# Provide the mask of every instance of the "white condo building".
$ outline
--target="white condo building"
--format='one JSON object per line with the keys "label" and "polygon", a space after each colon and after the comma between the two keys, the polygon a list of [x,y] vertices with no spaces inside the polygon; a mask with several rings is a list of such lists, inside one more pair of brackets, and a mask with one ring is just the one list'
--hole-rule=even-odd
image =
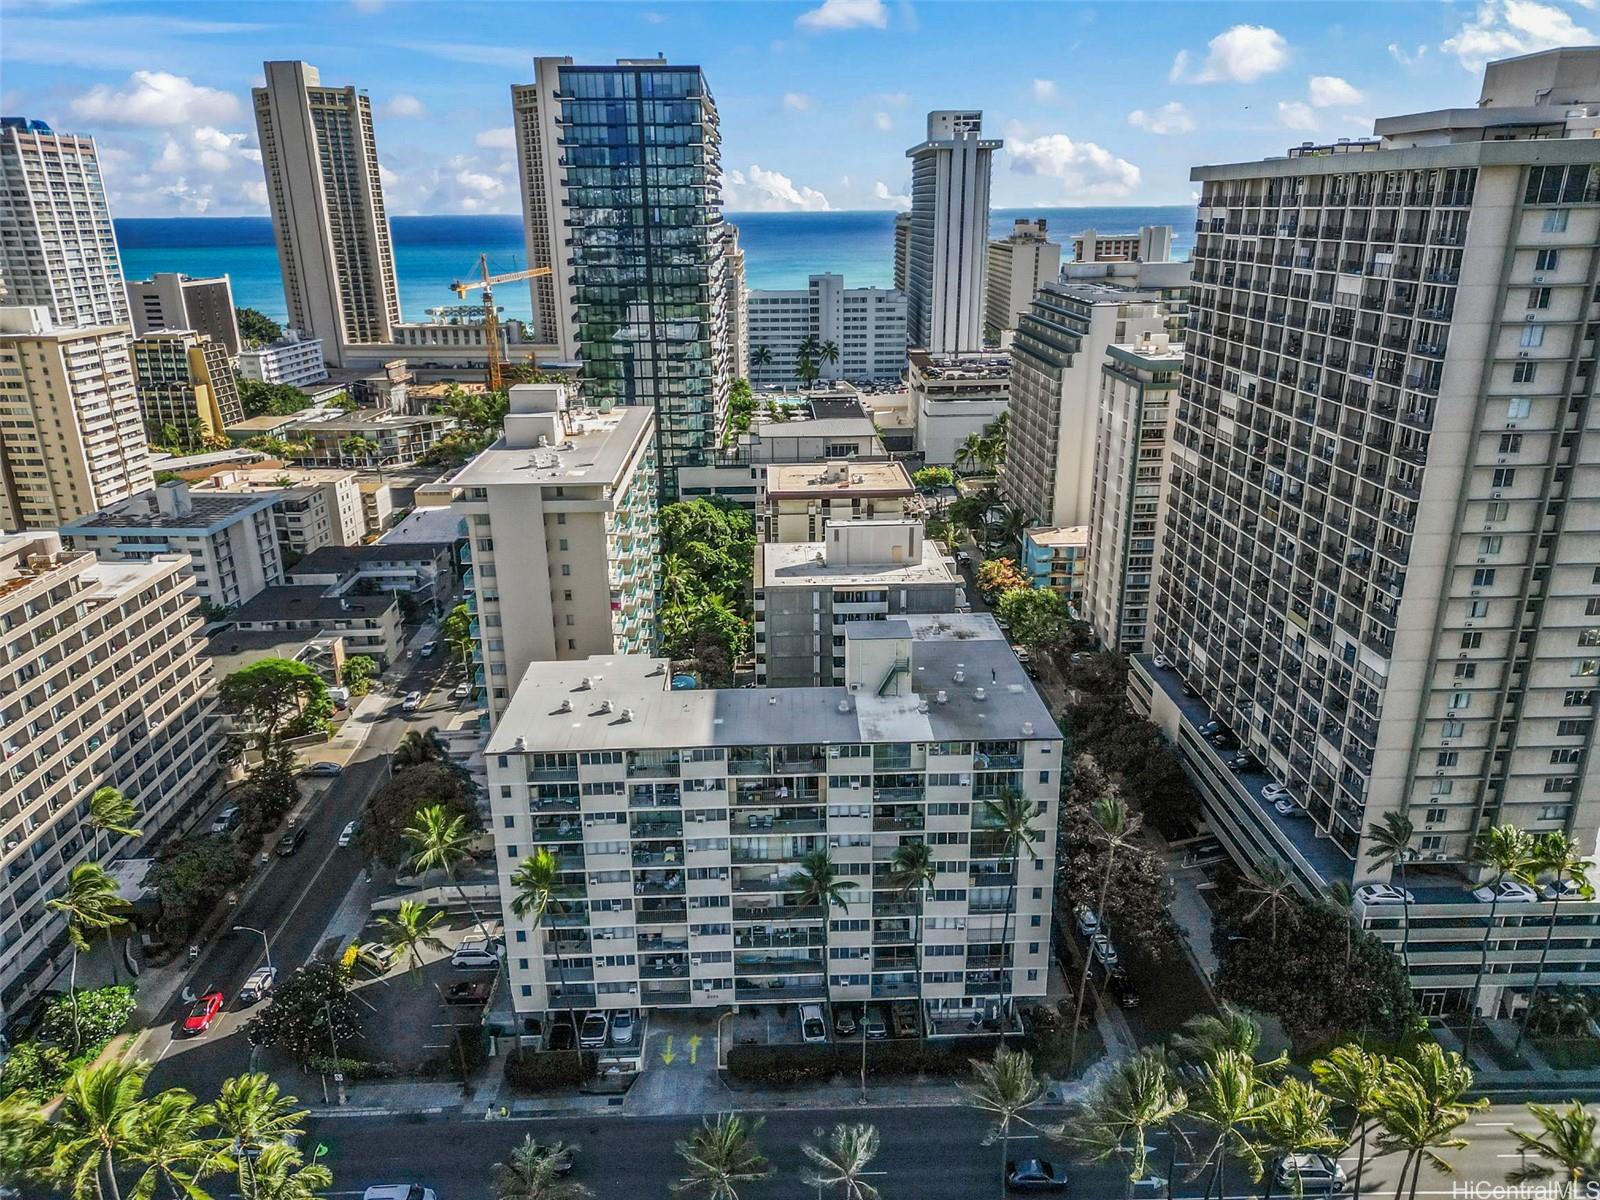
{"label": "white condo building", "polygon": [[329,378],[322,341],[316,338],[304,338],[291,329],[282,339],[265,346],[241,350],[237,361],[241,377],[267,383],[303,387]]}
{"label": "white condo building", "polygon": [[[569,899],[537,926],[504,908],[512,1004],[525,1021],[562,1008],[688,1007],[805,1001],[915,1000],[921,991],[930,1033],[961,1033],[971,1014],[1044,996],[1049,954],[1062,735],[990,617],[967,615],[866,622],[849,627],[844,684],[830,687],[672,691],[668,662],[643,655],[532,664],[490,740],[486,758],[502,897],[512,897],[511,877],[521,860],[542,848],[555,853]],[[845,911],[804,907],[790,879],[805,853],[825,850],[850,887]],[[1041,837],[1014,870],[987,803],[1009,790],[1034,803]],[[889,861],[900,842],[928,841],[939,874],[922,910],[889,885]]]}
{"label": "white condo building", "polygon": [[906,296],[889,288],[846,288],[843,275],[834,274],[811,275],[807,289],[751,291],[748,295],[749,347],[766,349],[772,360],[767,364],[751,364],[749,379],[754,386],[795,387],[802,382],[797,371],[801,344],[810,336],[820,345],[830,344],[837,350],[837,361],[814,357],[821,381],[875,382],[899,379],[906,366]]}
{"label": "white condo building", "polygon": [[982,112],[941,110],[928,113],[926,139],[905,152],[912,161],[911,201],[905,251],[908,334],[909,345],[937,354],[974,351],[982,349],[986,291],[990,181],[993,153],[1004,145],[1002,139],[982,137]]}
{"label": "white condo building", "polygon": [[1043,218],[1035,220],[1017,219],[1009,236],[989,242],[985,334],[992,340],[997,340],[1002,332],[1014,328],[1022,315],[1027,312],[1042,283],[1056,279],[1060,270],[1062,246],[1047,239],[1047,222]]}
{"label": "white condo building", "polygon": [[320,340],[330,363],[341,366],[356,358],[371,359],[374,344],[389,343],[401,317],[393,255],[368,96],[357,88],[322,86],[317,68],[300,61],[269,61],[264,64],[266,85],[252,91],[264,173],[291,327]]}
{"label": "white condo building", "polygon": [[745,253],[739,243],[739,229],[731,224],[725,224],[723,245],[726,267],[724,280],[729,369],[732,379],[749,378],[749,350],[750,346],[748,302],[749,295],[746,283]]}

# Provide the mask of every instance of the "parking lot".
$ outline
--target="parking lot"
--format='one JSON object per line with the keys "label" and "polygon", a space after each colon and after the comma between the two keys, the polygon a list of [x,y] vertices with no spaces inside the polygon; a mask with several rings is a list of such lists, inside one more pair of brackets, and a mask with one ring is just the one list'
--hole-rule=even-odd
{"label": "parking lot", "polygon": [[[768,1005],[748,1005],[729,1018],[729,1035],[733,1044],[779,1045],[817,1042],[858,1043],[864,1031],[871,1041],[893,1037],[914,1038],[918,1036],[915,1001],[890,1001],[827,1003],[819,1000],[813,1003],[792,1003]],[[803,1031],[801,1013],[814,1007],[821,1011],[823,1029],[819,1038],[815,1030]]]}

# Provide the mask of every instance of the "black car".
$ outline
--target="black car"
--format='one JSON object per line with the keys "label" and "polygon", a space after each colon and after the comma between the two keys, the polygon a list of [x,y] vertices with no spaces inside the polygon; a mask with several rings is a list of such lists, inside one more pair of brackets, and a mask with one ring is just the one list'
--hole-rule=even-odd
{"label": "black car", "polygon": [[1006,1183],[1008,1190],[1023,1192],[1044,1192],[1065,1191],[1067,1179],[1050,1161],[1037,1159],[1007,1163]]}
{"label": "black car", "polygon": [[1229,768],[1236,772],[1243,772],[1257,769],[1257,762],[1247,753],[1239,753],[1231,758],[1228,762]]}
{"label": "black car", "polygon": [[836,1035],[843,1037],[853,1037],[857,1031],[857,1020],[854,1010],[850,1007],[841,1005],[834,1008],[834,1027]]}
{"label": "black car", "polygon": [[286,831],[276,843],[276,854],[280,857],[288,857],[293,855],[300,847],[306,839],[307,831],[303,826]]}
{"label": "black car", "polygon": [[1119,968],[1111,972],[1107,982],[1108,989],[1119,1005],[1124,1008],[1138,1007],[1142,999],[1124,971]]}
{"label": "black car", "polygon": [[1208,738],[1222,731],[1222,727],[1219,722],[1215,720],[1211,720],[1200,726],[1199,730],[1200,736]]}
{"label": "black car", "polygon": [[571,1023],[564,1020],[551,1027],[548,1042],[548,1050],[553,1051],[570,1051],[576,1047],[576,1041],[575,1032]]}
{"label": "black car", "polygon": [[491,983],[487,981],[462,981],[452,985],[446,990],[445,1003],[452,1005],[464,1005],[481,1006],[488,1001],[491,991]]}

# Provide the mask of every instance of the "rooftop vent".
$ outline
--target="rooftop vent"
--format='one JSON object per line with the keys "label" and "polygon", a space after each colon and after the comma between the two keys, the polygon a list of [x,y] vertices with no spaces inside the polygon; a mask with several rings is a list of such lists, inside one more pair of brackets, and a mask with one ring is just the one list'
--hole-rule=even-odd
{"label": "rooftop vent", "polygon": [[1031,735],[1034,733],[1035,729],[1034,723],[1030,721],[1024,721],[1022,724],[1022,733],[1025,735]]}
{"label": "rooftop vent", "polygon": [[917,711],[920,713],[926,713],[930,711],[930,706],[925,696],[918,699]]}
{"label": "rooftop vent", "polygon": [[613,702],[609,699],[603,699],[599,705],[599,712],[607,714],[613,712]]}
{"label": "rooftop vent", "polygon": [[580,681],[579,686],[579,690],[589,690],[592,686],[592,679],[588,676],[584,676]]}
{"label": "rooftop vent", "polygon": [[974,689],[974,698],[979,701],[986,699],[987,694],[986,689],[980,686]]}
{"label": "rooftop vent", "polygon": [[778,697],[775,695],[769,695],[768,700],[769,705],[776,705],[778,702]]}
{"label": "rooftop vent", "polygon": [[634,711],[631,707],[626,707],[621,710],[620,719],[625,722],[632,721],[634,715]]}
{"label": "rooftop vent", "polygon": [[935,698],[937,703],[942,704],[946,704],[948,701],[948,693],[944,690],[937,690]]}
{"label": "rooftop vent", "polygon": [[514,752],[525,752],[527,748],[526,738],[520,735],[514,740],[512,748]]}
{"label": "rooftop vent", "polygon": [[843,714],[851,711],[850,701],[846,698],[841,698],[838,704],[838,711]]}
{"label": "rooftop vent", "polygon": [[573,710],[572,702],[568,699],[563,699],[560,703],[556,711],[560,713],[571,713]]}
{"label": "rooftop vent", "polygon": [[958,669],[954,673],[953,679],[957,684],[964,682],[965,678],[965,674],[964,670]]}

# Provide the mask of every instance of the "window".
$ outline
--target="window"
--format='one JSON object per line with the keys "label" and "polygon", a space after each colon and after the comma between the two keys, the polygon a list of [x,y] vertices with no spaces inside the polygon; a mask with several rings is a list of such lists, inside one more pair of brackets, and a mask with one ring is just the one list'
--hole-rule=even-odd
{"label": "window", "polygon": [[1536,287],[1529,290],[1527,308],[1531,310],[1548,308],[1551,296],[1551,289],[1547,287]]}
{"label": "window", "polygon": [[1425,824],[1431,825],[1444,822],[1447,818],[1447,810],[1443,808],[1428,808],[1425,813],[1424,820]]}
{"label": "window", "polygon": [[1593,689],[1570,689],[1565,691],[1563,704],[1567,707],[1588,707],[1592,702],[1594,694]]}
{"label": "window", "polygon": [[1485,587],[1494,585],[1496,575],[1496,568],[1478,568],[1473,572],[1472,587]]}
{"label": "window", "polygon": [[1542,346],[1545,332],[1544,327],[1536,324],[1524,326],[1521,332],[1520,345],[1526,348],[1534,348]]}
{"label": "window", "polygon": [[1439,751],[1436,758],[1436,765],[1440,767],[1448,767],[1457,765],[1459,756],[1458,752],[1453,750]]}
{"label": "window", "polygon": [[1431,795],[1450,795],[1453,791],[1453,780],[1449,779],[1435,779],[1431,781]]}
{"label": "window", "polygon": [[1543,790],[1546,794],[1567,793],[1575,791],[1576,779],[1572,777],[1553,777],[1543,780]]}
{"label": "window", "polygon": [[1582,748],[1560,748],[1551,751],[1550,762],[1554,765],[1574,765],[1580,763],[1582,759]]}
{"label": "window", "polygon": [[1550,248],[1539,250],[1536,255],[1535,264],[1535,270],[1541,272],[1552,271],[1557,269],[1559,261],[1559,250]]}
{"label": "window", "polygon": [[1498,468],[1493,471],[1491,486],[1496,489],[1508,488],[1514,485],[1516,474],[1515,468]]}
{"label": "window", "polygon": [[1513,368],[1512,379],[1513,383],[1529,383],[1535,381],[1537,373],[1538,364],[1531,361],[1518,361]]}
{"label": "window", "polygon": [[1460,639],[1460,648],[1465,649],[1473,649],[1480,648],[1482,643],[1482,634],[1479,632],[1466,632],[1461,634]]}
{"label": "window", "polygon": [[1522,442],[1522,434],[1502,434],[1499,440],[1498,453],[1503,454],[1514,454],[1521,452]]}
{"label": "window", "polygon": [[1509,503],[1504,501],[1494,501],[1487,504],[1485,514],[1485,522],[1497,522],[1506,520],[1509,513]]}
{"label": "window", "polygon": [[1459,680],[1475,678],[1476,667],[1476,663],[1468,662],[1455,664],[1454,673],[1454,677]]}
{"label": "window", "polygon": [[1479,541],[1478,553],[1482,556],[1498,555],[1502,549],[1502,537],[1498,535],[1481,537]]}
{"label": "window", "polygon": [[1587,647],[1594,646],[1600,646],[1600,628],[1592,627],[1581,631],[1578,637],[1578,645]]}
{"label": "window", "polygon": [[1582,659],[1575,662],[1571,672],[1573,676],[1593,676],[1600,673],[1600,659]]}
{"label": "window", "polygon": [[1445,738],[1455,738],[1463,736],[1465,727],[1464,722],[1459,720],[1447,720],[1442,723],[1441,736]]}
{"label": "window", "polygon": [[560,569],[561,576],[571,576],[571,569],[570,564],[562,563]]}
{"label": "window", "polygon": [[1538,819],[1546,821],[1561,820],[1565,818],[1568,805],[1542,805],[1539,811]]}
{"label": "window", "polygon": [[1587,737],[1593,724],[1592,720],[1577,720],[1569,719],[1558,722],[1557,731],[1557,736]]}
{"label": "window", "polygon": [[1463,691],[1455,691],[1450,694],[1447,703],[1447,707],[1451,709],[1458,709],[1465,708],[1470,706],[1471,698],[1470,693]]}
{"label": "window", "polygon": [[1568,210],[1562,209],[1552,209],[1545,214],[1542,228],[1545,233],[1566,233],[1568,221]]}

